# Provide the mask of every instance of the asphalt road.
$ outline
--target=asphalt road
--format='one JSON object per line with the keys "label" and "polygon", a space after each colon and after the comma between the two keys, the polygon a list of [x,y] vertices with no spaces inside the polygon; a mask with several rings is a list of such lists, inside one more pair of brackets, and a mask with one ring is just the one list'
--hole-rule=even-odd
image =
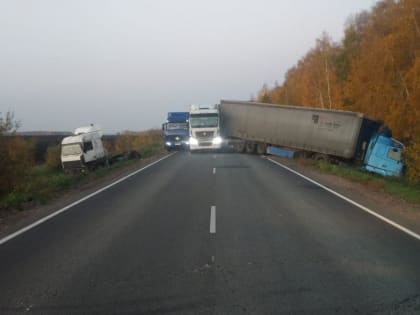
{"label": "asphalt road", "polygon": [[179,153],[156,164],[0,246],[0,314],[26,313],[47,314],[420,314],[420,242],[307,181],[258,156],[231,154],[199,154]]}

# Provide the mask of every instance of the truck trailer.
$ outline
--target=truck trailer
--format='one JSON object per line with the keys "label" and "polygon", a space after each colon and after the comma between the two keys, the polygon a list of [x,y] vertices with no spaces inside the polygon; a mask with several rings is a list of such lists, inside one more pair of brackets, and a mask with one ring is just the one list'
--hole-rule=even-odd
{"label": "truck trailer", "polygon": [[224,139],[228,139],[234,146],[236,151],[241,152],[265,154],[268,147],[272,146],[292,149],[305,155],[320,159],[341,160],[362,164],[365,169],[379,174],[397,176],[401,175],[403,168],[402,157],[403,145],[391,137],[389,130],[385,128],[380,121],[367,118],[364,114],[355,112],[283,105],[278,105],[250,102],[222,100],[220,105],[222,134]]}
{"label": "truck trailer", "polygon": [[169,151],[175,149],[187,149],[189,145],[189,112],[169,112],[167,115],[167,120],[162,126],[164,137],[164,143],[165,149]]}

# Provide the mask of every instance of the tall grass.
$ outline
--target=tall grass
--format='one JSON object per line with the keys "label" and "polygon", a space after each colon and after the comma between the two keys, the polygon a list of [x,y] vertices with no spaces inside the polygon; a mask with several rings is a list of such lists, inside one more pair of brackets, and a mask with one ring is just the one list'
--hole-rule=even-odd
{"label": "tall grass", "polygon": [[420,184],[411,182],[404,178],[392,177],[385,177],[372,173],[366,171],[362,169],[349,166],[336,165],[323,161],[318,161],[313,163],[318,169],[326,173],[337,175],[347,178],[353,181],[361,183],[374,189],[381,190],[395,196],[410,202],[420,204]]}
{"label": "tall grass", "polygon": [[[24,208],[37,204],[44,204],[59,194],[65,191],[79,186],[92,180],[103,177],[111,173],[115,170],[127,166],[136,164],[139,160],[128,160],[115,163],[108,167],[101,167],[93,171],[89,171],[78,173],[64,173],[62,169],[47,164],[47,163],[33,167],[28,173],[25,180],[14,187],[12,191],[4,195],[0,199],[0,210],[8,210],[13,209],[24,210]],[[143,147],[141,152],[142,158],[152,157],[164,151],[159,142]]]}

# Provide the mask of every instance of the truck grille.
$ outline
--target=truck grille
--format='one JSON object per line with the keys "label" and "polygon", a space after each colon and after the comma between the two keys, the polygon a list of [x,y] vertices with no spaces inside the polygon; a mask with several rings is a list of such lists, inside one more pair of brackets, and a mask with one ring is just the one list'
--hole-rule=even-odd
{"label": "truck grille", "polygon": [[178,136],[172,135],[168,136],[165,137],[166,141],[185,141],[187,137],[186,136],[176,135]]}
{"label": "truck grille", "polygon": [[211,138],[213,137],[214,133],[213,131],[199,131],[201,132],[196,132],[195,134],[197,138],[202,138],[206,139]]}
{"label": "truck grille", "polygon": [[76,170],[85,168],[85,166],[80,162],[82,161],[67,161],[62,163],[65,170]]}

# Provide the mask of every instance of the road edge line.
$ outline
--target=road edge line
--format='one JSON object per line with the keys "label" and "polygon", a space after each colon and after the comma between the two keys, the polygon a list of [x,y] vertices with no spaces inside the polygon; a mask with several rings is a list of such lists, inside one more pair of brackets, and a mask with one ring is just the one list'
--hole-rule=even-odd
{"label": "road edge line", "polygon": [[294,170],[289,167],[282,164],[281,163],[270,158],[265,158],[275,164],[291,172],[329,192],[351,204],[366,212],[371,215],[384,222],[420,241],[420,235],[413,231],[391,220],[362,205],[343,195],[304,175]]}
{"label": "road edge line", "polygon": [[75,201],[68,205],[40,219],[0,239],[0,246],[20,235],[43,223],[64,212],[79,204],[104,191],[118,184],[131,177],[152,166],[176,154],[176,151],[155,161],[111,183],[80,199]]}

